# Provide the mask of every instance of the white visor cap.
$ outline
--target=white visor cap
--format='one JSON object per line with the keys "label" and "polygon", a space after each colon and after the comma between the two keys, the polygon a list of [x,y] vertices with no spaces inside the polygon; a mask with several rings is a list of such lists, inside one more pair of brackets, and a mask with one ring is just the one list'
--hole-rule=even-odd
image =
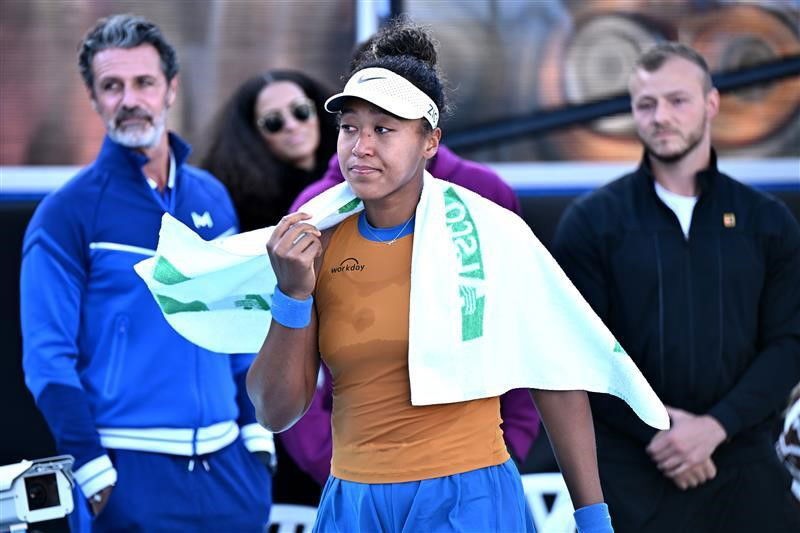
{"label": "white visor cap", "polygon": [[360,98],[392,114],[404,119],[414,119],[425,118],[433,129],[437,127],[439,116],[439,110],[435,103],[423,92],[406,79],[387,69],[374,67],[357,71],[347,82],[342,92],[330,97],[325,103],[325,110],[333,113],[341,111],[343,104],[348,97]]}

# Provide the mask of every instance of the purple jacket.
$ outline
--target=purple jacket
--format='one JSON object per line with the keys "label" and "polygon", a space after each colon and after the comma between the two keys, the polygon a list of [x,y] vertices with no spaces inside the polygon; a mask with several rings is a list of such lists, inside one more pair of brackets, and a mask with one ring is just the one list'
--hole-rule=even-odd
{"label": "purple jacket", "polygon": [[[331,416],[332,406],[332,382],[330,373],[323,363],[325,382],[318,389],[307,412],[292,428],[279,434],[284,447],[300,468],[309,474],[321,484],[325,483],[329,475],[332,450]],[[521,214],[520,203],[512,189],[500,177],[487,167],[461,158],[440,144],[437,155],[428,165],[428,170],[434,177],[463,186],[508,209]],[[527,390],[517,388],[501,396],[501,413],[504,436],[512,454],[522,462],[539,433],[539,416]],[[294,212],[307,201],[344,180],[339,167],[338,157],[334,155],[324,176],[304,189],[293,203],[289,212]]]}

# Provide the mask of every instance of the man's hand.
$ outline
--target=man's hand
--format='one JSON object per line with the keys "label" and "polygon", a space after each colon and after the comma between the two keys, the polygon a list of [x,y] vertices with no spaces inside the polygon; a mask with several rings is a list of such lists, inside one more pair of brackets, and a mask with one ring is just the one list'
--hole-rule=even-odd
{"label": "man's hand", "polygon": [[108,500],[113,489],[113,485],[109,485],[96,493],[89,498],[89,502],[93,516],[97,516],[104,509],[108,502]]}
{"label": "man's hand", "polygon": [[275,476],[277,469],[277,457],[276,455],[266,451],[259,451],[255,452],[252,452],[257,459],[265,466],[270,475]]}
{"label": "man's hand", "polygon": [[[689,480],[695,480],[697,475],[696,467],[705,465],[703,472],[707,471],[706,461],[710,460],[712,454],[718,445],[726,439],[726,432],[719,422],[709,415],[695,415],[677,408],[667,407],[672,424],[670,430],[660,432],[655,435],[646,449],[651,458],[657,463],[659,469],[667,476],[673,479],[691,469],[693,473]],[[689,483],[687,479],[683,478],[684,482]]]}
{"label": "man's hand", "polygon": [[685,490],[696,487],[712,479],[716,476],[717,470],[711,458],[700,464],[690,468],[676,475],[672,478],[674,482],[681,490]]}

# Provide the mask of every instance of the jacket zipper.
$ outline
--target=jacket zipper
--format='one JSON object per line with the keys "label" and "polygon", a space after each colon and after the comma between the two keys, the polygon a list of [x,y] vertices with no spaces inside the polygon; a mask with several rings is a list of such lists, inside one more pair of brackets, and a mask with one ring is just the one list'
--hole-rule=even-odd
{"label": "jacket zipper", "polygon": [[659,366],[660,378],[662,390],[666,390],[665,371],[664,336],[664,312],[663,281],[662,260],[661,256],[659,235],[656,231],[654,234],[654,241],[656,257],[658,284],[658,316],[659,338]]}
{"label": "jacket zipper", "polygon": [[127,316],[123,315],[119,315],[115,320],[114,331],[114,337],[112,340],[111,351],[103,392],[106,397],[110,397],[117,393],[120,376],[122,361],[127,348],[128,320]]}
{"label": "jacket zipper", "polygon": [[695,377],[696,372],[695,363],[695,344],[694,321],[694,296],[692,278],[691,256],[688,241],[684,245],[684,260],[686,277],[687,305],[688,331],[689,343],[688,341],[689,370],[688,390],[693,392],[696,380]]}

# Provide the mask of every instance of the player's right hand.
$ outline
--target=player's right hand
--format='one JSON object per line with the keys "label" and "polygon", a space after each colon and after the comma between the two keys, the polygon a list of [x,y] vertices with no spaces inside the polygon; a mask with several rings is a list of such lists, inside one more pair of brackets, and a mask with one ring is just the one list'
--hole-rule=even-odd
{"label": "player's right hand", "polygon": [[316,275],[314,265],[315,260],[322,251],[321,232],[314,226],[304,222],[312,217],[307,214],[299,212],[284,216],[274,230],[267,244],[267,251],[281,291],[289,297],[301,300],[305,299],[312,294],[316,283]]}

